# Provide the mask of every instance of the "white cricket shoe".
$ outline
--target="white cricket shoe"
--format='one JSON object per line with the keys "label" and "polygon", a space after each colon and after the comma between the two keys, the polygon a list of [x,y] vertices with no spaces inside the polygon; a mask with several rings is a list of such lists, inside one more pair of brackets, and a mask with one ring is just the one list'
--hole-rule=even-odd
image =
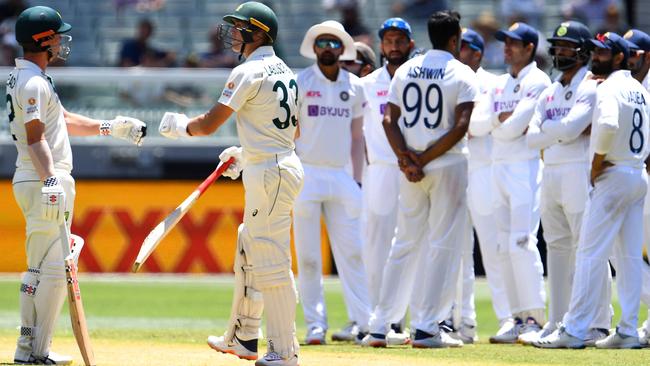
{"label": "white cricket shoe", "polygon": [[647,325],[647,320],[643,323],[643,327],[639,328],[638,331],[639,341],[641,346],[645,348],[650,346],[650,330]]}
{"label": "white cricket shoe", "polygon": [[558,349],[561,348],[577,349],[581,349],[585,348],[584,341],[567,333],[564,327],[560,327],[549,335],[539,340],[532,343],[533,346],[540,348]]}
{"label": "white cricket shoe", "polygon": [[445,348],[450,347],[454,348],[463,346],[463,342],[454,338],[450,337],[447,333],[443,331],[439,331],[435,334],[431,335],[425,332],[419,331],[421,330],[416,330],[416,335],[415,339],[411,343],[413,348]]}
{"label": "white cricket shoe", "polygon": [[258,359],[255,363],[255,366],[298,366],[298,357],[296,354],[288,359],[281,357],[277,352],[272,351],[265,354],[263,358]]}
{"label": "white cricket shoe", "polygon": [[405,345],[410,344],[411,340],[409,331],[405,330],[401,332],[398,332],[393,329],[390,329],[385,338],[387,345]]}
{"label": "white cricket shoe", "polygon": [[609,330],[601,328],[591,328],[587,334],[587,336],[584,342],[586,347],[595,347],[597,341],[604,339],[610,334]]}
{"label": "white cricket shoe", "polygon": [[540,340],[546,337],[554,332],[558,328],[554,325],[550,325],[548,322],[545,327],[540,330],[536,332],[529,332],[525,334],[521,334],[518,338],[518,343],[525,345],[532,345],[532,343]]}
{"label": "white cricket shoe", "polygon": [[520,318],[506,320],[501,326],[496,335],[489,338],[489,342],[495,344],[511,344],[516,342],[518,338],[521,329],[523,325]]}
{"label": "white cricket shoe", "polygon": [[360,344],[363,347],[368,347],[383,348],[387,346],[387,340],[385,335],[376,333],[368,333],[363,339]]}
{"label": "white cricket shoe", "polygon": [[43,358],[37,358],[31,354],[28,360],[22,360],[14,359],[14,364],[41,365],[69,365],[73,363],[73,360],[71,356],[63,355],[50,351],[47,357]]}
{"label": "white cricket shoe", "polygon": [[461,341],[465,344],[472,344],[477,341],[478,341],[478,337],[476,331],[476,327],[465,323],[462,323],[459,328],[459,329],[451,333],[447,333],[453,338]]}
{"label": "white cricket shoe", "polygon": [[312,326],[308,331],[305,339],[305,343],[308,345],[323,345],[326,343],[325,340],[325,335],[326,331],[322,328],[317,326]]}
{"label": "white cricket shoe", "polygon": [[[532,343],[532,339],[530,342],[528,338],[533,338],[534,341],[540,338],[536,338],[538,333],[542,331],[542,328],[536,320],[532,317],[528,317],[526,321],[521,328],[517,339],[517,343],[524,344],[528,344]],[[525,342],[528,341],[528,343]]]}
{"label": "white cricket shoe", "polygon": [[603,349],[637,349],[641,348],[638,336],[635,335],[633,336],[622,335],[616,331],[605,338],[596,342],[596,348]]}
{"label": "white cricket shoe", "polygon": [[359,332],[359,328],[355,322],[350,322],[343,328],[337,332],[333,333],[331,337],[332,341],[345,341],[350,342],[355,340],[355,338]]}
{"label": "white cricket shoe", "polygon": [[[213,349],[218,352],[235,355],[241,359],[252,360],[257,360],[258,355],[257,350],[257,339],[249,341],[241,341],[235,336],[232,342],[227,342],[224,336],[209,336],[206,343]],[[243,343],[246,343],[246,347]]]}

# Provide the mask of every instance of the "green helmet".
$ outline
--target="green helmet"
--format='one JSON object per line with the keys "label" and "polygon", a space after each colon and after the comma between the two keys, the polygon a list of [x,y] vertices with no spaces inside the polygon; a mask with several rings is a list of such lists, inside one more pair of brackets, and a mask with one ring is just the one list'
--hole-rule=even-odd
{"label": "green helmet", "polygon": [[265,32],[272,42],[276,41],[278,30],[278,21],[277,17],[271,8],[259,2],[251,1],[242,4],[237,7],[234,13],[225,15],[222,19],[230,24],[234,24],[234,20],[240,20],[248,23],[255,29],[259,29]]}
{"label": "green helmet", "polygon": [[29,44],[36,44],[40,46],[41,42],[46,40],[55,34],[61,33],[65,33],[71,30],[71,25],[67,23],[63,22],[61,15],[55,10],[49,7],[43,6],[34,6],[25,10],[18,16],[15,27],[15,33],[17,42],[22,45]]}

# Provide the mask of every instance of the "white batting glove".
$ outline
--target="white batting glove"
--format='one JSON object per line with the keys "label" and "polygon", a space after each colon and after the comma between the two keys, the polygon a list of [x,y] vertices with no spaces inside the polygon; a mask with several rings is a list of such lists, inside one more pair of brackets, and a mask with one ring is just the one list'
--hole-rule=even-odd
{"label": "white batting glove", "polygon": [[229,166],[222,174],[222,175],[230,178],[235,181],[239,176],[243,168],[242,152],[242,148],[238,146],[231,146],[223,151],[219,156],[220,161],[224,162],[228,161],[231,157],[234,157],[234,161]]}
{"label": "white batting glove", "polygon": [[147,127],[145,123],[137,119],[123,116],[117,116],[114,120],[103,121],[100,125],[100,134],[107,136],[109,135],[118,138],[126,140],[138,146],[142,146],[143,139],[146,135],[146,131]]}
{"label": "white batting glove", "polygon": [[184,114],[175,113],[171,112],[166,112],[162,118],[159,126],[159,130],[160,134],[168,138],[175,139],[179,137],[187,137],[191,136],[187,133],[187,126],[190,119]]}
{"label": "white batting glove", "polygon": [[42,196],[42,214],[45,219],[57,222],[61,222],[64,220],[65,202],[65,194],[64,190],[56,176],[51,176],[44,181],[44,185],[41,190]]}

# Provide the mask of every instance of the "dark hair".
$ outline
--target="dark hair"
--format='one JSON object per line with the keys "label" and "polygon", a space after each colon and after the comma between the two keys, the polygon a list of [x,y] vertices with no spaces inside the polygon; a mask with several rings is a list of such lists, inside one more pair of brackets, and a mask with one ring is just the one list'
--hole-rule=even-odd
{"label": "dark hair", "polygon": [[460,32],[460,22],[461,16],[457,11],[444,10],[442,11],[438,11],[432,14],[427,23],[428,33],[431,42],[434,49],[442,49],[446,48],[448,41],[454,36],[458,36]]}

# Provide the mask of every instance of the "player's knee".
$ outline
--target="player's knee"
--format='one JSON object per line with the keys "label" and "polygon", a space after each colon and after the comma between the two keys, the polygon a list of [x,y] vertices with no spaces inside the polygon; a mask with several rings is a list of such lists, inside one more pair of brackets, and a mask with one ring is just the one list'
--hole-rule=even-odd
{"label": "player's knee", "polygon": [[278,264],[267,266],[253,267],[253,274],[254,272],[256,286],[259,291],[263,291],[270,288],[291,285],[293,282],[293,277],[291,273],[290,265],[288,264]]}

